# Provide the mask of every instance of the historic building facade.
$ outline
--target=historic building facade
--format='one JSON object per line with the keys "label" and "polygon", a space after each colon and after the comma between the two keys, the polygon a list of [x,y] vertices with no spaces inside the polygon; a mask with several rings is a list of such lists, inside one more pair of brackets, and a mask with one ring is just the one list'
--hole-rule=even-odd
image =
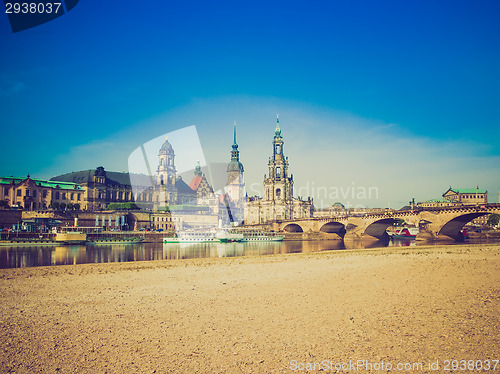
{"label": "historic building facade", "polygon": [[264,176],[264,195],[262,198],[252,197],[248,199],[245,210],[245,224],[257,224],[264,223],[275,220],[283,220],[312,217],[314,207],[311,199],[304,201],[293,197],[293,174],[290,174],[289,169],[288,157],[284,156],[284,142],[279,125],[279,118],[278,118],[273,140],[273,152],[268,163],[269,173],[268,177]]}
{"label": "historic building facade", "polygon": [[442,199],[434,199],[418,203],[417,206],[420,207],[425,208],[448,207],[466,205],[476,205],[487,204],[488,200],[487,191],[481,189],[477,186],[474,190],[474,188],[465,189],[461,188],[459,189],[450,187],[442,196]]}
{"label": "historic building facade", "polygon": [[41,210],[53,208],[69,208],[80,209],[84,204],[84,197],[85,191],[81,186],[75,183],[70,183],[62,181],[50,181],[32,178],[28,174],[27,178],[0,177],[0,199],[1,203],[4,208],[18,208],[26,210]]}
{"label": "historic building facade", "polygon": [[488,202],[487,195],[487,191],[481,189],[477,186],[478,187],[470,189],[465,189],[449,188],[443,195],[443,199],[451,201],[465,205],[474,205],[485,204]]}
{"label": "historic building facade", "polygon": [[[130,177],[129,173],[113,172],[106,171],[101,165],[94,170],[86,170],[68,173],[51,178],[51,181],[62,181],[77,184],[82,187],[84,194],[81,209],[90,211],[106,209],[108,204],[117,202],[121,203],[126,202],[132,202],[136,201],[138,196],[134,195],[130,181]],[[150,186],[150,178],[144,175],[135,175],[134,180],[139,181],[144,185],[141,190],[146,190],[149,182]],[[147,199],[148,195],[143,197]]]}

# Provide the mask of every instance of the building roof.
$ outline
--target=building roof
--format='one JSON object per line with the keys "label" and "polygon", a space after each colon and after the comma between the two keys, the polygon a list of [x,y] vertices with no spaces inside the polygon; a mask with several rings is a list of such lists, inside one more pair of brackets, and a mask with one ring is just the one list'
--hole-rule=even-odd
{"label": "building roof", "polygon": [[0,177],[0,184],[12,184],[17,185],[28,179],[32,180],[35,184],[41,187],[51,188],[55,188],[63,190],[74,190],[83,191],[82,187],[75,183],[57,180],[49,180],[51,181],[27,177],[29,178],[5,177]]}
{"label": "building roof", "polygon": [[[141,174],[132,174],[124,172],[120,172],[106,171],[106,183],[109,185],[122,185],[129,186],[131,185],[130,176],[133,175],[134,184],[137,185],[139,182],[141,186],[151,186],[151,179],[149,176]],[[95,170],[90,169],[80,171],[67,173],[51,178],[51,182],[55,180],[81,184],[90,182],[91,178],[94,174]]]}
{"label": "building roof", "polygon": [[436,202],[443,203],[452,203],[453,201],[442,199],[432,199],[425,201],[419,203],[431,203],[435,202],[438,203]]}
{"label": "building roof", "polygon": [[474,194],[479,193],[483,194],[487,193],[487,191],[482,189],[476,188],[452,188],[450,187],[445,193],[445,194],[450,191],[454,192],[458,194]]}
{"label": "building roof", "polygon": [[175,182],[175,186],[178,192],[188,194],[194,194],[194,192],[192,188],[185,183],[179,176]]}
{"label": "building roof", "polygon": [[197,175],[195,175],[191,181],[189,185],[190,188],[195,191],[197,190],[199,185],[203,178],[203,176]]}

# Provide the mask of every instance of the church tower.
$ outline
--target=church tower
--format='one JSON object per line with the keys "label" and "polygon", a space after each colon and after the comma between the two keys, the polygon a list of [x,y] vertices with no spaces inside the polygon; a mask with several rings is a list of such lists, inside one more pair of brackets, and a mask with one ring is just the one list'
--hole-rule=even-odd
{"label": "church tower", "polygon": [[[264,200],[274,201],[277,204],[283,204],[287,205],[293,199],[293,175],[289,176],[288,171],[288,157],[284,157],[283,147],[284,143],[279,125],[279,117],[277,117],[277,123],[273,140],[273,153],[268,162],[269,172],[269,177],[264,179]],[[282,219],[288,219],[291,213],[287,208]]]}
{"label": "church tower", "polygon": [[249,197],[245,209],[245,224],[261,224],[280,220],[310,218],[314,210],[312,198],[305,201],[299,198],[293,198],[293,174],[289,174],[289,166],[288,157],[284,156],[284,143],[279,124],[279,118],[278,116],[272,144],[273,148],[272,156],[268,160],[269,176],[264,175],[264,195],[262,198],[254,197]]}
{"label": "church tower", "polygon": [[239,160],[239,154],[238,145],[236,141],[236,123],[235,121],[233,132],[233,143],[231,153],[231,160],[227,167],[227,175],[228,179],[227,181],[226,190],[232,201],[236,204],[242,202],[245,197],[244,194],[244,188],[243,175],[244,169],[242,164]]}
{"label": "church tower", "polygon": [[158,186],[175,186],[176,176],[176,170],[174,162],[175,155],[172,147],[167,138],[165,142],[162,146],[160,150],[158,155],[159,161],[157,172],[157,182],[156,180]]}
{"label": "church tower", "polygon": [[231,153],[231,160],[227,166],[227,183],[225,188],[226,194],[224,198],[224,203],[226,207],[227,217],[222,220],[227,222],[225,223],[238,224],[244,220],[244,209],[246,200],[244,187],[243,176],[244,169],[242,164],[239,159],[238,145],[236,141],[236,123],[235,121],[233,131],[233,141]]}
{"label": "church tower", "polygon": [[167,205],[178,204],[178,192],[176,186],[176,170],[174,161],[175,157],[174,151],[171,144],[169,142],[167,137],[159,152],[158,158],[159,162],[157,170],[157,175],[154,198],[155,209]]}

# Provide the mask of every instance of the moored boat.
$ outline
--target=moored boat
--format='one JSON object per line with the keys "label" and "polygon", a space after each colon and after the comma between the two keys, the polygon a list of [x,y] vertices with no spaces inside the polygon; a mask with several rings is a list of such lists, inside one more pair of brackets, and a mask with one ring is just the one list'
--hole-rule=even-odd
{"label": "moored boat", "polygon": [[203,243],[220,242],[220,239],[216,237],[216,233],[211,231],[184,231],[176,235],[169,237],[163,237],[163,243]]}
{"label": "moored boat", "polygon": [[81,232],[75,231],[67,231],[63,232],[57,232],[54,241],[58,243],[75,244],[81,243],[85,243],[87,239],[86,234]]}
{"label": "moored boat", "polygon": [[414,228],[402,228],[404,229],[398,230],[394,233],[390,236],[394,239],[415,239],[418,233],[418,229]]}
{"label": "moored boat", "polygon": [[240,233],[234,232],[231,230],[227,231],[222,231],[218,233],[217,233],[216,237],[220,240],[221,243],[225,243],[240,242],[244,240],[244,235]]}
{"label": "moored boat", "polygon": [[87,243],[92,245],[107,244],[139,244],[143,242],[144,238],[142,237],[124,237],[120,238],[112,237],[104,237],[102,238],[93,238],[88,240]]}
{"label": "moored boat", "polygon": [[285,236],[276,232],[266,231],[257,229],[235,228],[229,231],[239,233],[243,235],[242,243],[243,242],[268,241],[283,241]]}

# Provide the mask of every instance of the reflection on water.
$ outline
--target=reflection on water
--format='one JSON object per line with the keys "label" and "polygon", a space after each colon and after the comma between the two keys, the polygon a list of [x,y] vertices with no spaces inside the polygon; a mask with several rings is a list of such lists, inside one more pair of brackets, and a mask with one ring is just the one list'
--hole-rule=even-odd
{"label": "reflection on water", "polygon": [[[334,240],[312,241],[259,242],[243,243],[198,243],[190,245],[186,244],[171,244],[153,243],[131,244],[77,245],[61,246],[0,246],[0,268],[9,268],[96,263],[142,261],[224,257],[251,256],[292,253],[304,253],[335,250],[356,249],[387,247],[414,246],[427,243],[404,239],[386,242],[378,240],[369,241],[365,240],[349,241]],[[439,245],[448,244],[440,242]]]}

